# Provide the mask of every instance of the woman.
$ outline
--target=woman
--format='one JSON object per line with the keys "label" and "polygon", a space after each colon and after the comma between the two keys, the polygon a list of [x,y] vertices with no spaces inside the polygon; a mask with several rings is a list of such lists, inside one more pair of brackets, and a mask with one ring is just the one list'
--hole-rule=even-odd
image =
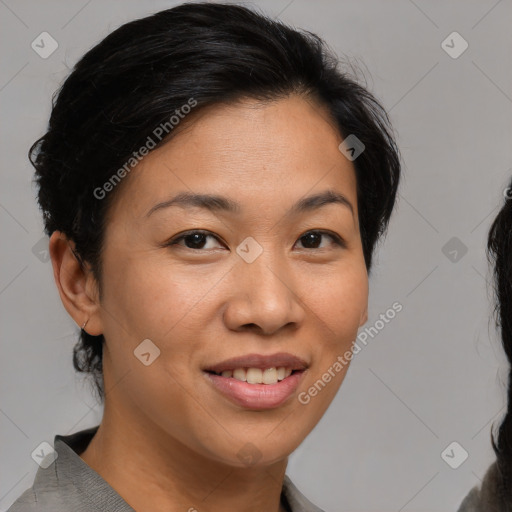
{"label": "woman", "polygon": [[[53,106],[48,131],[31,149],[55,278],[64,307],[82,329],[74,355],[75,369],[92,374],[105,413],[99,426],[68,436],[55,436],[55,455],[46,457],[33,484],[9,510],[208,511],[226,510],[317,511],[285,475],[287,459],[317,424],[337,393],[348,367],[337,359],[350,351],[359,327],[367,321],[368,276],[376,243],[385,232],[393,209],[400,175],[400,159],[386,113],[370,93],[336,68],[336,61],[316,35],[297,31],[240,6],[204,3],[185,4],[127,24],[114,31],[80,60],[62,87]],[[314,384],[327,374],[329,383],[315,392]]]}
{"label": "woman", "polygon": [[[488,257],[493,266],[494,281],[496,302],[495,306],[496,324],[500,331],[502,342],[508,360],[512,365],[512,213],[512,202],[510,194],[512,187],[512,180],[505,192],[505,202],[493,223],[488,234],[487,249]],[[480,486],[475,486],[465,498],[460,507],[458,512],[512,512],[512,372],[510,372],[508,387],[508,409],[499,429],[497,441],[491,436],[493,446],[497,459],[488,469]]]}

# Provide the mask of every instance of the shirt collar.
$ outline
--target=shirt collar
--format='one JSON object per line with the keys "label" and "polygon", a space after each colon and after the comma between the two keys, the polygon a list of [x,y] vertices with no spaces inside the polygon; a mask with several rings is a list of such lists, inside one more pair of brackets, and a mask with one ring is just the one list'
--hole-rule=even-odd
{"label": "shirt collar", "polygon": [[[102,477],[83,461],[79,455],[85,450],[100,425],[68,435],[56,435],[54,439],[54,447],[56,458],[50,469],[39,468],[34,483],[34,488],[42,491],[52,485],[73,485],[86,500],[94,505],[99,510],[107,510],[111,512],[136,512]],[[281,499],[291,512],[324,512],[304,497],[286,474],[284,478]]]}

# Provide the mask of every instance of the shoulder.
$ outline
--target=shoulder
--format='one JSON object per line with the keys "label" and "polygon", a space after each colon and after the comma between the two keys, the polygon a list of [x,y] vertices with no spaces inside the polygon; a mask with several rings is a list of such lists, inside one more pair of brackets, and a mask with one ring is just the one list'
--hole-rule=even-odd
{"label": "shoulder", "polygon": [[39,468],[32,486],[23,492],[10,507],[6,512],[68,512],[71,510],[78,512],[83,510],[82,503],[78,498],[75,490],[68,480],[62,479],[56,480],[50,468],[45,469]]}
{"label": "shoulder", "polygon": [[[37,470],[32,486],[21,494],[6,512],[70,512],[89,512],[98,507],[92,507],[90,502],[81,490],[77,482],[82,482],[85,486],[95,483],[94,474],[90,468],[82,461],[74,450],[78,446],[80,441],[87,441],[96,427],[66,436],[54,435],[54,449],[48,450],[42,449],[41,453],[42,459]],[[91,492],[101,492],[102,489],[96,486]],[[100,476],[96,475],[97,479],[101,480]]]}
{"label": "shoulder", "polygon": [[21,494],[11,506],[7,510],[7,512],[69,512],[69,503],[65,503],[58,492],[40,492],[42,491],[36,492],[35,488],[31,487]]}
{"label": "shoulder", "polygon": [[33,488],[31,488],[22,493],[17,499],[7,510],[7,512],[34,512],[38,510],[38,505],[36,497]]}
{"label": "shoulder", "polygon": [[476,486],[472,488],[461,504],[457,512],[504,512],[509,511],[511,505],[506,503],[500,491],[500,483],[501,479],[497,462],[494,462],[488,469],[480,486]]}

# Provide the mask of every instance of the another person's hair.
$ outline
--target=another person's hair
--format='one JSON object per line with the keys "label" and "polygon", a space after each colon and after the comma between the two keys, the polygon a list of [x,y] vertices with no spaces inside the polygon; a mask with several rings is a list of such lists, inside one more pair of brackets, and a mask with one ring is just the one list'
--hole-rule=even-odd
{"label": "another person's hair", "polygon": [[[122,25],[84,55],[55,95],[47,132],[30,148],[29,157],[36,170],[39,205],[43,213],[45,232],[49,236],[58,229],[75,242],[77,260],[89,263],[102,293],[101,255],[108,212],[122,184],[117,185],[104,199],[96,199],[94,190],[104,185],[146,141],[149,135],[192,98],[196,103],[190,117],[207,106],[249,98],[262,101],[275,101],[295,93],[326,107],[343,138],[353,133],[366,147],[353,163],[356,171],[359,224],[366,267],[369,273],[375,244],[386,231],[395,202],[401,169],[399,152],[387,114],[374,96],[353,77],[339,69],[338,59],[319,37],[309,32],[296,30],[252,10],[231,4],[205,3],[186,3]],[[72,351],[75,370],[92,374],[100,402],[104,400],[102,369],[103,336],[92,336],[81,330],[80,339]],[[157,144],[169,141],[175,130]]]}
{"label": "another person's hair", "polygon": [[[495,298],[494,311],[496,323],[499,330],[503,347],[510,365],[512,365],[512,200],[507,192],[504,204],[493,222],[488,234],[487,249],[488,258],[493,266],[494,288]],[[507,396],[507,411],[499,427],[497,440],[491,432],[492,445],[497,458],[497,487],[495,491],[497,497],[503,504],[501,510],[512,510],[512,369],[509,369]],[[512,193],[512,179],[506,191]]]}

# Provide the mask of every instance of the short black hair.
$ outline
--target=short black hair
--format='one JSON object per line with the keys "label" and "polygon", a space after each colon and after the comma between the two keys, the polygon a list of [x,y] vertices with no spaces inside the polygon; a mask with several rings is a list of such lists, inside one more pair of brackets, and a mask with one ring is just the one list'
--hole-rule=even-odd
{"label": "short black hair", "polygon": [[[121,186],[115,187],[103,200],[96,192],[145,144],[157,126],[167,126],[168,135],[157,142],[159,146],[173,135],[170,117],[183,106],[194,102],[194,113],[210,105],[233,102],[246,98],[270,102],[294,94],[315,100],[326,108],[343,138],[354,134],[364,145],[364,150],[353,162],[356,171],[359,226],[366,267],[370,271],[375,244],[386,230],[395,202],[401,169],[399,152],[387,114],[376,98],[348,72],[339,69],[339,59],[316,34],[303,30],[297,30],[252,9],[237,5],[205,2],[183,4],[125,24],[110,34],[83,56],[55,95],[47,132],[31,146],[29,153],[38,187],[38,202],[43,214],[45,231],[49,237],[57,229],[74,241],[77,258],[89,263],[102,293],[101,257],[108,212]],[[75,370],[93,374],[100,401],[104,400],[102,365],[103,336],[91,336],[83,330],[72,354]]]}

